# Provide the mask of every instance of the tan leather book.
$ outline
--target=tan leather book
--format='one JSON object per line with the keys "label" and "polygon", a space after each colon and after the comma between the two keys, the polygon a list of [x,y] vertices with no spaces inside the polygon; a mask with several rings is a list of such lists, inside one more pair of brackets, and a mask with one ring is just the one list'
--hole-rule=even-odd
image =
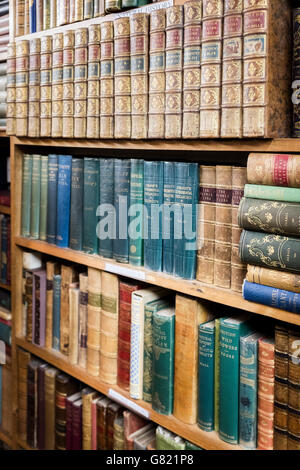
{"label": "tan leather book", "polygon": [[101,328],[100,351],[100,371],[99,375],[104,382],[112,384],[117,384],[117,366],[118,344],[118,328],[119,306],[119,280],[117,275],[107,273],[103,271],[101,275]]}
{"label": "tan leather book", "polygon": [[142,428],[147,425],[147,420],[146,420],[141,417],[130,411],[127,410],[123,412],[124,420],[124,440],[125,438],[124,449],[127,450],[133,450],[134,444],[133,440],[130,436],[138,430]]}
{"label": "tan leather book", "polygon": [[[87,86],[99,88],[100,70],[100,24],[94,24],[89,27],[88,61],[88,81]],[[87,97],[87,138],[99,138],[100,134],[100,101],[99,96],[95,97]]]}
{"label": "tan leather book", "polygon": [[125,445],[124,438],[124,418],[122,414],[118,416],[117,416],[113,423],[114,429],[113,446],[113,450],[124,450],[124,443]]}
{"label": "tan leather book", "polygon": [[69,290],[69,303],[70,325],[70,350],[69,357],[70,363],[75,365],[78,364],[79,342],[79,283],[71,283]]}
{"label": "tan leather book", "polygon": [[87,97],[88,57],[88,28],[80,28],[75,31],[74,67],[74,138],[86,138],[86,127],[87,105]]}
{"label": "tan leather book", "polygon": [[29,0],[25,0],[24,19],[24,33],[25,35],[30,33],[29,18]]}
{"label": "tan leather book", "polygon": [[98,450],[107,450],[107,413],[108,405],[113,402],[108,398],[106,397],[102,398],[100,398],[97,402],[97,446]]}
{"label": "tan leather book", "polygon": [[81,367],[86,368],[87,344],[87,321],[88,299],[88,275],[82,272],[79,276],[79,291],[80,289],[79,296],[79,344],[78,363]]}
{"label": "tan leather book", "polygon": [[55,385],[56,375],[58,374],[58,370],[52,367],[45,370],[45,450],[55,450]]}
{"label": "tan leather book", "polygon": [[100,95],[100,138],[114,138],[114,36],[113,21],[104,21],[100,26],[101,35],[100,44],[101,51],[100,56],[100,83],[93,84],[88,89],[88,98],[94,98]]}
{"label": "tan leather book", "polygon": [[97,392],[91,389],[87,388],[82,391],[82,450],[92,450],[92,401],[97,397]]}
{"label": "tan leather book", "polygon": [[244,194],[244,187],[247,181],[247,169],[243,167],[233,167],[232,170],[232,240],[231,263],[231,289],[237,292],[242,292],[242,288],[246,273],[247,267],[244,263],[241,262],[239,255],[239,242],[242,231],[239,227],[238,222],[238,211],[240,202]]}
{"label": "tan leather book", "polygon": [[207,321],[212,317],[204,303],[201,303],[194,299],[186,296],[176,295],[175,337],[175,358],[174,381],[174,406],[173,415],[181,421],[187,424],[195,424],[197,420],[198,361],[198,325]]}
{"label": "tan leather book", "polygon": [[25,7],[25,0],[19,0],[16,2],[16,6],[15,19],[16,19],[15,24],[15,35],[16,37],[24,35],[24,27]]}
{"label": "tan leather book", "polygon": [[[16,48],[16,105],[15,109],[16,125],[16,135],[21,136],[27,136],[28,128],[28,91],[29,69],[29,41],[25,40],[19,42]],[[24,9],[24,3],[23,6]]]}
{"label": "tan leather book", "polygon": [[300,329],[295,326],[295,327],[289,329],[289,362],[288,385],[289,392],[288,395],[288,437],[287,450],[299,450],[300,444],[300,393],[299,389],[300,383],[299,348],[300,340]]}
{"label": "tan leather book", "polygon": [[15,42],[11,42],[8,44],[7,57],[7,82],[6,86],[7,96],[7,111],[6,115],[7,119],[6,126],[6,131],[7,135],[15,135],[15,119],[16,97],[16,90],[15,86],[16,78],[16,47]]}
{"label": "tan leather book", "polygon": [[297,274],[260,267],[256,266],[248,265],[246,277],[247,281],[258,284],[266,285],[272,287],[284,290],[291,290],[289,291],[300,293],[300,276]]}
{"label": "tan leather book", "polygon": [[62,138],[63,126],[62,122],[63,112],[63,103],[62,99],[63,79],[63,33],[57,33],[53,35],[52,62],[52,102],[51,111],[52,115],[51,126],[51,136],[55,138]]}
{"label": "tan leather book", "polygon": [[69,293],[69,289],[70,285],[77,280],[78,274],[75,270],[74,266],[61,265],[61,297],[60,320],[60,350],[64,355],[69,355],[70,339],[70,316]]}
{"label": "tan leather book", "polygon": [[60,265],[55,262],[50,261],[46,263],[47,284],[46,299],[46,326],[45,347],[51,350],[52,346],[52,336],[53,318],[52,314],[53,306],[53,276],[60,273]]}
{"label": "tan leather book", "polygon": [[107,450],[114,450],[114,423],[117,417],[121,415],[122,415],[123,409],[120,405],[114,402],[110,402],[112,403],[108,404],[107,411]]}
{"label": "tan leather book", "polygon": [[288,428],[288,399],[289,389],[288,385],[289,365],[289,335],[288,328],[284,325],[276,325],[275,330],[275,388],[274,395],[275,393],[274,413],[275,411],[274,420],[274,450],[287,450]]}
{"label": "tan leather book", "polygon": [[100,341],[101,309],[101,271],[94,268],[88,267],[88,305],[87,310],[88,314],[87,325],[87,372],[94,376],[98,376],[100,368]]}
{"label": "tan leather book", "polygon": [[31,357],[29,352],[25,351],[20,348],[17,349],[18,371],[18,437],[25,442],[27,441],[27,367]]}

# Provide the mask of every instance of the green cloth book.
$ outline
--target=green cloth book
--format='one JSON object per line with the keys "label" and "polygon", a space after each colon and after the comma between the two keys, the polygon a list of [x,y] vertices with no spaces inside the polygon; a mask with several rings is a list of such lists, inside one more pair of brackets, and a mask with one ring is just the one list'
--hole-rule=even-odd
{"label": "green cloth book", "polygon": [[198,417],[197,421],[200,428],[206,432],[210,432],[214,430],[214,366],[215,358],[214,360],[215,350],[215,320],[199,325],[198,330]]}
{"label": "green cloth book", "polygon": [[300,188],[283,187],[262,185],[246,184],[245,187],[244,196],[247,198],[260,199],[278,201],[291,202],[300,203]]}
{"label": "green cloth book", "polygon": [[41,187],[41,155],[32,155],[32,178],[31,201],[31,211],[30,232],[30,236],[35,239],[39,239],[40,221],[40,209]]}
{"label": "green cloth book", "polygon": [[186,441],[186,448],[187,452],[188,450],[192,451],[199,450],[203,450],[203,448],[199,447],[192,443],[188,441]]}
{"label": "green cloth book", "polygon": [[100,162],[99,158],[84,157],[84,172],[83,195],[83,251],[91,254],[98,253],[98,246],[97,227],[98,217],[95,215],[99,204],[99,200]]}
{"label": "green cloth book", "polygon": [[40,231],[39,237],[41,240],[46,241],[47,223],[47,207],[48,185],[48,156],[41,156],[41,184],[40,207],[40,223],[39,221],[40,226],[39,233]]}
{"label": "green cloth book", "polygon": [[152,408],[157,412],[164,415],[169,415],[173,413],[174,391],[174,354],[175,332],[175,307],[164,309],[153,313],[153,383],[152,404]]}
{"label": "green cloth book", "polygon": [[156,450],[185,450],[186,446],[185,442],[181,437],[174,434],[168,430],[163,428],[159,425],[156,429]]}
{"label": "green cloth book", "polygon": [[131,159],[130,193],[129,218],[129,263],[136,266],[143,266],[143,216],[144,188],[144,160]]}
{"label": "green cloth book", "polygon": [[219,431],[219,402],[220,380],[220,323],[221,319],[216,317],[215,322],[215,351],[214,355],[215,359],[214,368],[214,425],[215,431]]}
{"label": "green cloth book", "polygon": [[32,178],[32,155],[24,154],[23,159],[22,187],[21,215],[21,235],[25,237],[29,237],[30,233],[31,205],[31,200]]}

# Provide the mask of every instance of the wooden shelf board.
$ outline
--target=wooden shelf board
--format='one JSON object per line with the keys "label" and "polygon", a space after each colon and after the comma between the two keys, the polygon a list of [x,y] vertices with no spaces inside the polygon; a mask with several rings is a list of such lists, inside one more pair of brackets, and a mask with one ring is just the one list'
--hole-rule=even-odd
{"label": "wooden shelf board", "polygon": [[199,446],[209,450],[241,450],[240,446],[227,444],[219,438],[216,432],[208,433],[204,432],[196,425],[188,425],[171,416],[164,416],[153,411],[150,405],[140,400],[133,400],[127,392],[115,385],[113,386],[103,383],[98,377],[94,377],[88,374],[86,370],[76,365],[70,364],[64,355],[56,351],[38,347],[28,342],[23,338],[16,337],[16,344],[26,350],[68,374],[79,380],[103,394],[108,395],[110,389],[112,389],[133,403],[138,405],[149,412],[149,419]]}
{"label": "wooden shelf board", "polygon": [[0,204],[0,214],[5,214],[9,215],[11,214],[11,210],[9,206],[3,205]]}
{"label": "wooden shelf board", "polygon": [[224,305],[283,321],[300,326],[300,315],[291,313],[281,310],[244,300],[241,294],[236,292],[201,283],[195,280],[189,281],[178,278],[162,273],[158,273],[142,268],[137,268],[131,265],[118,263],[112,260],[105,259],[97,255],[92,255],[66,248],[61,248],[39,240],[34,240],[18,236],[13,240],[18,246],[36,251],[90,267],[96,268],[108,272],[113,272],[126,277],[139,280],[181,293],[199,298],[209,300]]}
{"label": "wooden shelf board", "polygon": [[13,446],[12,438],[6,434],[6,433],[1,430],[1,427],[0,430],[0,440],[2,441],[10,447],[12,448]]}
{"label": "wooden shelf board", "polygon": [[26,450],[38,450],[34,448],[32,448],[27,444],[28,443],[24,441],[19,438],[17,438],[17,445],[23,449]]}
{"label": "wooden shelf board", "polygon": [[6,128],[1,128],[0,126],[0,137],[9,138],[6,133]]}
{"label": "wooden shelf board", "polygon": [[7,285],[7,284],[0,283],[0,288],[5,289],[9,291],[11,291],[11,285]]}

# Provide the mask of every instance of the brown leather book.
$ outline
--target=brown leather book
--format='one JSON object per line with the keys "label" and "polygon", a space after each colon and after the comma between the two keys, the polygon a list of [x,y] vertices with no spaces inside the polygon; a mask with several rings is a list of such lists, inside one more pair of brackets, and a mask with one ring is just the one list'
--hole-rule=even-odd
{"label": "brown leather book", "polygon": [[77,382],[72,378],[63,373],[56,374],[55,387],[55,450],[66,450],[66,426],[67,422],[66,417],[66,397],[73,394],[77,391],[79,387]]}
{"label": "brown leather book", "polygon": [[87,96],[88,56],[88,28],[80,28],[75,31],[74,69],[74,138],[86,138],[86,127],[87,105]]}
{"label": "brown leather book", "polygon": [[300,162],[297,155],[266,154],[263,155],[259,153],[251,153],[248,158],[247,169],[247,180],[249,184],[279,186],[300,187]]}
{"label": "brown leather book", "polygon": [[52,115],[51,124],[51,136],[55,138],[62,138],[63,126],[62,120],[63,116],[63,103],[62,99],[63,77],[63,33],[57,33],[53,35],[52,60],[52,104],[51,111]]}
{"label": "brown leather book", "polygon": [[24,34],[26,35],[30,33],[29,18],[29,0],[25,0],[24,13]]}
{"label": "brown leather book", "polygon": [[69,290],[70,284],[77,281],[78,277],[78,274],[73,266],[61,265],[61,297],[60,320],[60,350],[64,355],[69,355],[70,335],[70,327],[69,294]]}
{"label": "brown leather book", "polygon": [[127,410],[123,412],[124,420],[124,440],[125,438],[124,449],[127,450],[133,450],[134,444],[133,440],[130,436],[138,430],[142,428],[147,425],[147,420],[144,419],[132,412]]}
{"label": "brown leather book", "polygon": [[74,138],[74,82],[73,84],[74,76],[74,31],[69,30],[64,32],[63,39],[63,72],[62,91],[63,107],[62,130],[62,136],[65,138]]}
{"label": "brown leather book", "polygon": [[38,393],[37,388],[38,368],[43,364],[41,360],[35,359],[31,359],[28,364],[27,375],[27,444],[33,448],[37,448],[37,438],[38,430],[37,426],[38,420]]}
{"label": "brown leather book", "polygon": [[124,418],[122,414],[115,418],[113,426],[114,426],[114,435],[113,450],[124,450],[125,439],[124,438]]}
{"label": "brown leather book", "polygon": [[107,415],[108,405],[113,402],[110,399],[106,397],[101,397],[97,402],[97,446],[98,450],[108,450],[107,443]]}
{"label": "brown leather book", "polygon": [[288,444],[287,446],[288,450],[300,450],[300,372],[299,355],[300,333],[300,329],[296,327],[292,327],[294,328],[289,330],[289,364],[288,387],[289,391],[288,396]]}
{"label": "brown leather book", "polygon": [[93,83],[88,88],[88,98],[94,98],[100,95],[100,138],[114,138],[114,59],[114,30],[112,21],[104,21],[100,26],[101,35],[100,46],[101,50],[100,57],[100,67],[101,71],[100,76],[100,83]]}
{"label": "brown leather book", "polygon": [[13,412],[12,401],[11,397],[13,385],[13,374],[11,362],[11,350],[8,351],[7,347],[6,358],[6,364],[2,365],[2,401],[1,405],[2,409],[2,413],[1,430],[7,435],[12,437],[13,433]]}
{"label": "brown leather book", "polygon": [[16,47],[15,42],[11,42],[8,44],[7,55],[7,83],[6,87],[7,93],[7,111],[6,115],[7,119],[6,126],[6,131],[7,135],[15,135],[15,119],[16,97],[16,87],[15,89],[16,81]]}
{"label": "brown leather book", "polygon": [[24,26],[25,6],[25,0],[18,0],[16,3],[15,20],[16,18],[15,25],[15,35],[16,37],[24,35]]}
{"label": "brown leather book", "polygon": [[239,242],[242,231],[239,227],[238,222],[238,211],[240,202],[244,194],[244,187],[247,181],[247,169],[243,167],[232,167],[232,231],[231,266],[231,289],[237,292],[242,292],[242,288],[246,273],[247,267],[244,263],[241,262],[239,255]]}
{"label": "brown leather book", "polygon": [[190,297],[180,295],[176,295],[175,337],[175,359],[174,382],[174,406],[173,415],[180,420],[187,424],[195,424],[197,419],[198,356],[198,325],[207,321],[210,319],[210,315],[205,305]]}
{"label": "brown leather book", "polygon": [[92,450],[92,401],[97,397],[97,392],[89,388],[87,388],[82,391],[82,450]]}
{"label": "brown leather book", "polygon": [[114,423],[117,417],[121,415],[123,411],[122,407],[118,404],[114,402],[112,402],[108,405],[107,410],[107,450],[114,450]]}
{"label": "brown leather book", "polygon": [[[88,78],[87,87],[99,88],[100,70],[100,24],[94,24],[89,27],[88,61]],[[100,138],[100,102],[99,95],[96,97],[87,97],[87,138]]]}
{"label": "brown leather book", "polygon": [[70,325],[70,340],[69,357],[70,363],[75,365],[78,364],[79,337],[79,283],[71,283],[69,290],[69,303]]}
{"label": "brown leather book", "polygon": [[50,261],[46,263],[47,280],[46,303],[46,326],[45,347],[51,350],[52,346],[52,330],[53,324],[52,326],[53,318],[52,314],[53,306],[53,275],[59,274],[60,270],[59,264],[55,262]]}
{"label": "brown leather book", "polygon": [[16,47],[16,105],[15,109],[16,125],[16,136],[27,136],[28,128],[28,97],[29,53],[29,41],[24,40],[19,42]]}
{"label": "brown leather book", "polygon": [[48,35],[41,38],[41,45],[40,66],[41,70],[40,77],[40,137],[51,137],[51,132],[52,122],[51,118],[52,114],[52,36]]}
{"label": "brown leather book", "polygon": [[87,372],[94,376],[98,376],[100,369],[100,342],[101,306],[101,271],[94,268],[88,267],[88,308],[87,331]]}
{"label": "brown leather book", "polygon": [[79,287],[80,291],[79,296],[79,354],[78,363],[81,367],[86,368],[87,341],[87,326],[88,292],[88,277],[86,273],[81,273],[79,276]]}
{"label": "brown leather book", "polygon": [[288,416],[288,401],[289,389],[288,385],[289,367],[289,337],[288,328],[284,325],[276,325],[275,330],[275,398],[274,409],[275,413],[274,420],[274,450],[287,450]]}
{"label": "brown leather book", "polygon": [[45,433],[45,450],[55,450],[55,391],[56,393],[55,386],[56,377],[59,372],[57,369],[50,367],[45,372]]}
{"label": "brown leather book", "polygon": [[29,352],[25,351],[20,348],[17,349],[18,371],[18,436],[22,441],[27,442],[27,377],[27,368],[31,357]]}
{"label": "brown leather book", "polygon": [[246,277],[247,281],[258,284],[266,285],[272,287],[279,289],[300,293],[300,275],[292,273],[265,268],[257,266],[247,265],[247,273]]}

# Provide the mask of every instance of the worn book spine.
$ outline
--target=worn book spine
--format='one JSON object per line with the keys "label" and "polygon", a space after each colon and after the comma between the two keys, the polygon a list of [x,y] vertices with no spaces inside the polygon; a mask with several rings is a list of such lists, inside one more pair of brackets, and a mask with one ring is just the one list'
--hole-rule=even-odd
{"label": "worn book spine", "polygon": [[287,450],[288,442],[288,413],[289,391],[288,381],[289,373],[289,332],[287,327],[283,324],[275,326],[275,375],[274,404],[274,450]]}
{"label": "worn book spine", "polygon": [[200,138],[216,138],[220,136],[221,113],[221,76],[222,54],[223,23],[222,19],[223,11],[223,2],[219,0],[212,5],[208,0],[203,0],[202,40],[201,71],[200,115]]}
{"label": "worn book spine", "polygon": [[63,100],[62,135],[65,138],[74,138],[74,44],[75,38],[74,31],[66,31],[63,36],[63,72],[62,91],[62,95],[61,99]]}
{"label": "worn book spine", "polygon": [[197,280],[210,284],[214,284],[214,264],[215,242],[215,224],[216,202],[216,167],[214,166],[201,165],[199,168],[199,205],[197,235],[198,250],[197,255]]}
{"label": "worn book spine", "polygon": [[[101,50],[100,59],[100,83],[88,89],[88,97],[96,97],[100,95],[100,138],[114,138],[114,25],[112,21],[104,21],[100,26],[101,35],[100,46]],[[100,93],[99,90],[99,85],[100,87]]]}
{"label": "worn book spine", "polygon": [[[108,207],[112,208],[114,204],[114,158],[100,158],[100,173],[102,180],[106,182],[106,184],[100,184],[100,206],[109,208]],[[105,258],[113,258],[113,240],[109,231],[105,236],[99,238],[99,254]],[[106,218],[106,211],[100,215],[99,223],[102,228],[101,222]]]}
{"label": "worn book spine", "polygon": [[75,31],[74,69],[74,138],[85,138],[86,136],[87,95],[88,57],[88,28],[80,28]]}
{"label": "worn book spine", "polygon": [[182,134],[182,138],[199,138],[200,132],[200,96],[201,74],[201,52],[202,30],[202,3],[194,0],[190,0],[184,4],[184,37],[183,60],[183,111]]}
{"label": "worn book spine", "polygon": [[69,245],[71,249],[77,250],[81,251],[83,244],[83,222],[82,218],[83,210],[83,203],[84,169],[84,162],[83,158],[77,158],[73,157],[72,160],[71,187],[70,217],[70,230]]}
{"label": "worn book spine", "polygon": [[113,449],[116,450],[124,450],[125,441],[124,436],[124,419],[123,415],[117,416],[114,422],[114,440]]}
{"label": "worn book spine", "polygon": [[32,155],[32,182],[31,205],[31,210],[30,233],[30,237],[35,239],[39,239],[39,233],[40,211],[40,207],[41,185],[41,155]]}
{"label": "worn book spine", "polygon": [[122,0],[105,0],[105,13],[113,13],[117,12],[121,10],[122,2]]}
{"label": "worn book spine", "polygon": [[148,119],[148,138],[163,139],[165,134],[165,49],[165,34],[166,18],[165,9],[158,9],[160,10],[155,10],[150,13],[150,29],[149,60],[149,96]]}
{"label": "worn book spine", "polygon": [[30,237],[31,213],[31,202],[32,180],[32,155],[24,154],[23,159],[22,185],[22,190],[21,213],[21,235],[25,237]]}
{"label": "worn book spine", "polygon": [[294,188],[300,188],[300,181],[298,177],[299,171],[299,163],[297,158],[293,155],[269,154],[264,155],[263,159],[261,158],[261,154],[250,154],[248,158],[247,171],[247,181],[251,184],[289,187]]}
{"label": "worn book spine", "polygon": [[116,138],[131,139],[131,67],[130,44],[130,21],[129,17],[122,17],[115,20],[113,24],[114,26],[114,90],[114,137]]}
{"label": "worn book spine", "polygon": [[40,210],[39,233],[39,239],[45,241],[46,241],[47,221],[47,204],[48,182],[48,156],[41,156],[41,177]]}
{"label": "worn book spine", "polygon": [[259,199],[287,202],[298,202],[300,198],[300,189],[298,188],[281,187],[277,186],[272,186],[252,184],[245,184],[244,195],[246,198]]}
{"label": "worn book spine", "polygon": [[24,35],[24,27],[25,7],[25,0],[18,0],[16,3],[16,8],[15,15],[16,20],[15,25],[15,35],[16,37]]}
{"label": "worn book spine", "polygon": [[43,30],[43,0],[35,0],[36,4],[36,32],[39,32]]}
{"label": "worn book spine", "polygon": [[79,276],[79,329],[78,340],[79,344],[78,363],[80,367],[86,368],[87,343],[87,324],[88,316],[87,318],[88,292],[88,275],[82,272]]}
{"label": "worn book spine", "polygon": [[219,432],[219,403],[220,395],[219,397],[220,391],[220,318],[215,318],[215,347],[214,352],[215,356],[214,367],[214,427],[215,431]]}
{"label": "worn book spine", "polygon": [[103,397],[98,400],[96,405],[97,411],[97,446],[98,450],[107,450],[107,408],[111,400],[106,397]]}
{"label": "worn book spine", "polygon": [[299,450],[300,446],[300,385],[299,362],[299,347],[300,333],[299,328],[296,327],[289,330],[289,362],[288,385],[289,390],[288,399],[288,444],[287,446],[288,450]]}
{"label": "worn book spine", "polygon": [[118,344],[118,326],[119,304],[119,281],[117,275],[104,272],[102,272],[101,277],[101,324],[100,347],[100,370],[99,374],[102,381],[106,383],[113,384],[117,383]]}
{"label": "worn book spine", "polygon": [[52,44],[52,36],[44,36],[41,40],[40,68],[40,137],[51,137],[51,127],[52,123],[51,119],[52,113]]}
{"label": "worn book spine", "polygon": [[149,63],[148,45],[149,27],[149,15],[146,13],[137,13],[130,16],[130,43],[131,65],[131,139],[146,139],[148,131],[148,75]]}
{"label": "worn book spine", "polygon": [[70,7],[70,2],[67,0],[59,0],[61,1],[57,2],[57,22],[56,26],[61,26],[69,23]]}
{"label": "worn book spine", "polygon": [[84,20],[89,19],[93,17],[93,0],[85,0],[84,3]]}
{"label": "worn book spine", "polygon": [[163,213],[162,228],[163,232],[162,240],[163,246],[162,250],[163,254],[163,272],[169,274],[173,274],[174,270],[174,212],[172,211],[172,207],[175,202],[175,162],[164,162],[163,175],[164,180],[163,193]]}
{"label": "worn book spine", "polygon": [[252,283],[259,284],[283,290],[287,291],[291,291],[296,293],[300,293],[300,276],[297,274],[293,274],[288,272],[280,271],[273,269],[269,269],[257,266],[248,265],[247,269],[246,280]]}
{"label": "worn book spine", "polygon": [[47,199],[48,197],[47,206],[47,224],[46,241],[49,243],[55,244],[56,238],[56,227],[57,205],[57,195],[58,173],[58,156],[51,153],[48,157],[48,188]]}
{"label": "worn book spine", "polygon": [[101,271],[93,268],[88,268],[88,291],[87,322],[87,359],[86,357],[87,372],[94,376],[99,376],[100,368],[100,352],[101,326]]}
{"label": "worn book spine", "polygon": [[57,25],[57,0],[50,0],[50,27],[51,29],[56,27]]}
{"label": "worn book spine", "polygon": [[[299,81],[300,77],[300,58],[299,54],[300,40],[299,36],[300,26],[300,9],[296,7],[293,11],[293,53],[292,74],[293,88],[294,92],[293,96],[299,97],[299,91],[300,85],[295,81]],[[293,103],[293,137],[298,138],[300,135],[300,108],[299,103]]]}
{"label": "worn book spine", "polygon": [[[88,59],[88,76],[87,89],[92,88],[99,88],[100,72],[100,25],[93,25],[89,27]],[[100,102],[99,95],[96,97],[87,97],[87,138],[100,138]]]}
{"label": "worn book spine", "polygon": [[243,298],[249,301],[260,303],[264,305],[269,306],[287,311],[294,313],[300,313],[300,294],[259,284],[252,283],[245,280],[243,287]]}
{"label": "worn book spine", "polygon": [[51,136],[55,138],[61,138],[63,133],[63,103],[62,99],[63,85],[63,33],[57,33],[53,35],[52,60],[52,102],[51,111],[52,115],[51,124]]}
{"label": "worn book spine", "polygon": [[120,405],[116,403],[112,402],[108,405],[107,412],[107,450],[113,450],[114,446],[114,423],[117,418],[122,414],[122,409]]}
{"label": "worn book spine", "polygon": [[243,65],[242,55],[243,51],[243,1],[237,1],[233,4],[229,1],[225,1],[224,6],[223,43],[222,83],[221,137],[228,138],[238,138],[242,137],[243,127],[243,112],[242,107],[243,103],[242,98],[243,87],[242,82],[243,73],[242,69]]}
{"label": "worn book spine", "polygon": [[60,316],[60,352],[68,356],[70,351],[69,352],[70,340],[70,324],[69,291],[69,287],[74,281],[75,283],[78,276],[73,266],[69,266],[61,265],[61,293]]}
{"label": "worn book spine", "polygon": [[144,183],[144,160],[138,159],[131,159],[130,189],[129,206],[132,212],[129,218],[129,223],[133,233],[129,233],[129,263],[136,266],[143,266],[143,221]]}
{"label": "worn book spine", "polygon": [[43,28],[41,29],[45,30],[50,29],[50,25],[51,9],[51,1],[49,0],[43,0]]}
{"label": "worn book spine", "polygon": [[52,347],[52,342],[53,320],[53,276],[59,273],[59,264],[51,261],[46,262],[46,275],[47,279],[46,290],[46,323],[45,346],[46,348],[51,349]]}
{"label": "worn book spine", "polygon": [[7,68],[6,85],[5,82],[5,78],[0,89],[5,90],[6,88],[7,96],[6,100],[7,104],[7,111],[6,115],[7,119],[6,126],[6,131],[7,135],[15,135],[16,129],[15,113],[16,105],[16,46],[15,42],[11,42],[8,44],[7,57]]}
{"label": "worn book spine", "polygon": [[63,373],[59,373],[56,375],[55,388],[55,450],[66,450],[66,428],[67,424],[66,409],[66,401],[67,397],[73,394],[78,390],[78,386],[76,382],[71,377],[66,375]]}
{"label": "worn book spine", "polygon": [[206,432],[210,432],[215,429],[214,422],[214,377],[215,369],[214,365],[215,361],[215,321],[212,321],[198,326],[198,409],[197,422],[199,427]]}
{"label": "worn book spine", "polygon": [[46,370],[50,367],[48,364],[43,364],[38,368],[37,385],[37,414],[38,418],[37,423],[37,445],[39,450],[45,450],[45,403],[45,374]]}
{"label": "worn book spine", "polygon": [[69,304],[70,326],[70,347],[69,360],[71,364],[78,365],[79,339],[79,283],[74,283],[70,284],[69,293]]}
{"label": "worn book spine", "polygon": [[215,245],[214,268],[214,284],[219,287],[227,288],[231,288],[231,258],[232,236],[232,170],[232,166],[223,166],[217,165],[216,170],[216,202],[215,225]]}
{"label": "worn book spine", "polygon": [[113,240],[113,259],[119,262],[125,263],[129,263],[129,250],[128,227],[128,205],[130,198],[130,188],[131,166],[131,161],[128,159],[114,159],[114,205],[116,213],[116,218],[115,237]]}
{"label": "worn book spine", "polygon": [[239,228],[238,217],[239,205],[244,193],[244,187],[247,180],[246,172],[246,168],[240,167],[232,167],[232,240],[231,263],[231,289],[237,292],[242,292],[242,287],[246,272],[246,265],[241,262],[239,255],[239,243],[242,230]]}
{"label": "worn book spine", "polygon": [[53,315],[52,344],[52,348],[58,351],[60,350],[60,323],[61,301],[61,274],[54,274],[53,277]]}
{"label": "worn book spine", "polygon": [[4,215],[1,219],[1,256],[0,269],[1,273],[0,277],[1,281],[3,284],[7,284],[8,266],[8,249],[10,234],[8,229],[9,229],[9,217]]}
{"label": "worn book spine", "polygon": [[70,211],[71,183],[72,157],[67,155],[58,155],[58,169],[57,192],[57,205],[56,236],[56,245],[60,247],[69,247],[69,233]]}
{"label": "worn book spine", "polygon": [[240,245],[240,256],[243,262],[263,267],[296,273],[300,273],[299,238],[288,237],[277,235],[248,231],[243,231],[241,236]]}
{"label": "worn book spine", "polygon": [[187,424],[195,424],[197,420],[197,401],[198,379],[198,325],[210,320],[210,315],[206,307],[196,300],[180,295],[176,295],[175,339],[175,358],[174,381],[174,416]]}
{"label": "worn book spine", "polygon": [[27,442],[27,390],[28,364],[30,361],[30,353],[19,348],[17,349],[18,371],[18,427],[17,426],[19,438],[26,442]]}
{"label": "worn book spine", "polygon": [[99,158],[84,157],[83,204],[83,239],[82,250],[88,253],[98,253],[98,239],[96,230],[98,219],[96,213],[99,203],[99,192],[100,176],[99,172],[100,166]]}
{"label": "worn book spine", "polygon": [[32,296],[33,282],[33,276],[32,272],[26,270],[25,273],[25,297],[26,319],[26,339],[28,342],[32,342],[32,316],[33,300]]}
{"label": "worn book spine", "polygon": [[72,428],[73,426],[72,433],[72,449],[75,450],[82,450],[82,398],[73,403],[72,408]]}
{"label": "worn book spine", "polygon": [[37,418],[38,420],[37,411],[37,398],[38,400],[37,391],[37,379],[38,367],[43,363],[39,360],[33,359],[28,363],[27,374],[27,444],[33,448],[37,448],[37,432],[38,434],[37,425]]}
{"label": "worn book spine", "polygon": [[[16,96],[15,116],[16,120],[16,136],[27,136],[28,130],[28,89],[29,71],[29,41],[25,40],[21,40],[16,45],[16,72],[15,76]],[[14,78],[10,77],[12,79]]]}

